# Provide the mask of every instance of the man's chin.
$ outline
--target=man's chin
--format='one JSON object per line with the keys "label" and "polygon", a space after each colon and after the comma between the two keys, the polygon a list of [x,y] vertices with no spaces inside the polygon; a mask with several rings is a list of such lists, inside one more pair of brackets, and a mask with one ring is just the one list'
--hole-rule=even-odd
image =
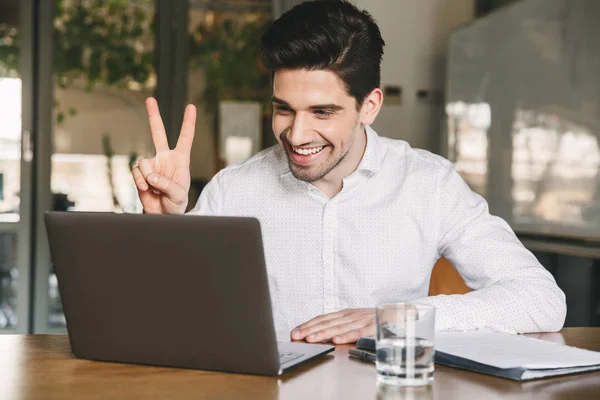
{"label": "man's chin", "polygon": [[290,170],[293,175],[296,179],[310,183],[317,181],[323,177],[318,175],[320,174],[312,173],[309,168],[301,168],[294,166],[290,165]]}
{"label": "man's chin", "polygon": [[288,165],[291,172],[296,179],[311,183],[318,181],[324,178],[337,167],[344,158],[345,157],[341,157],[333,164],[331,158],[322,161],[318,164],[302,165],[297,164],[290,158],[288,153]]}

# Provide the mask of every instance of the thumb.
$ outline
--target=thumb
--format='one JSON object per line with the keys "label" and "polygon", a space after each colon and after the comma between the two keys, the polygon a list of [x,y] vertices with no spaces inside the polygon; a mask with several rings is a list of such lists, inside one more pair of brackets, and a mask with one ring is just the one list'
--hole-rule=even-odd
{"label": "thumb", "polygon": [[187,199],[187,193],[185,189],[178,184],[167,178],[157,173],[153,173],[148,174],[147,180],[150,185],[154,188],[165,194],[174,204],[180,205],[184,203]]}

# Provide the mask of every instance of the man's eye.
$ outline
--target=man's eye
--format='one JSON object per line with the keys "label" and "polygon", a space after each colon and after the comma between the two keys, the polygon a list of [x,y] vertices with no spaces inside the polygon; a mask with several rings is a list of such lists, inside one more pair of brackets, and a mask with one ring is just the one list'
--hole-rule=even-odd
{"label": "man's eye", "polygon": [[315,110],[315,114],[320,117],[328,117],[333,115],[333,112],[325,110]]}
{"label": "man's eye", "polygon": [[275,110],[280,113],[289,113],[290,111],[291,110],[287,107],[283,106],[275,106]]}

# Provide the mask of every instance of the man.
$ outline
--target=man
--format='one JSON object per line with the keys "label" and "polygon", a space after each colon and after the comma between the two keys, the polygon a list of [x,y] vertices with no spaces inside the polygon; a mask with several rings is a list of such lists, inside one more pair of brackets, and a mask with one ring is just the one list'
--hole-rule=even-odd
{"label": "man", "polygon": [[[292,339],[316,342],[331,339],[335,343],[355,342],[360,336],[376,334],[374,307],[379,303],[413,301],[435,305],[437,330],[470,330],[483,328],[516,332],[557,331],[563,326],[566,310],[564,295],[552,277],[522,245],[504,220],[489,215],[486,202],[467,187],[448,161],[427,152],[410,148],[406,142],[379,137],[370,127],[384,102],[380,87],[380,65],[384,44],[379,30],[369,14],[344,1],[320,0],[301,4],[277,19],[261,37],[261,56],[264,65],[273,72],[273,131],[280,143],[243,162],[221,170],[205,188],[191,214],[253,216],[261,221],[276,330],[291,329]],[[176,150],[169,149],[155,99],[146,101],[157,154],[153,159],[142,159],[133,174],[145,213],[183,213],[187,204],[187,193],[190,185],[189,156],[194,133],[195,109],[188,105]],[[464,295],[427,297],[432,266],[441,255],[447,257],[474,291]]]}

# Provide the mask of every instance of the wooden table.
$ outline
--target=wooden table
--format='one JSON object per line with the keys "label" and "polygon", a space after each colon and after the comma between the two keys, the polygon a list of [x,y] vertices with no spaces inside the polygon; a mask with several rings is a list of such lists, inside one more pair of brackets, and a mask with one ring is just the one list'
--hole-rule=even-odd
{"label": "wooden table", "polygon": [[[0,335],[0,399],[138,399],[166,399],[183,398],[206,399],[438,399],[576,399],[600,399],[600,372],[589,373],[522,383],[436,365],[435,381],[432,387],[386,391],[376,387],[374,365],[349,358],[346,351],[353,346],[338,346],[335,352],[288,375],[278,378],[99,362],[76,359],[72,356],[67,335]],[[547,340],[556,341],[600,352],[600,328],[567,328],[559,333],[532,335]]]}

